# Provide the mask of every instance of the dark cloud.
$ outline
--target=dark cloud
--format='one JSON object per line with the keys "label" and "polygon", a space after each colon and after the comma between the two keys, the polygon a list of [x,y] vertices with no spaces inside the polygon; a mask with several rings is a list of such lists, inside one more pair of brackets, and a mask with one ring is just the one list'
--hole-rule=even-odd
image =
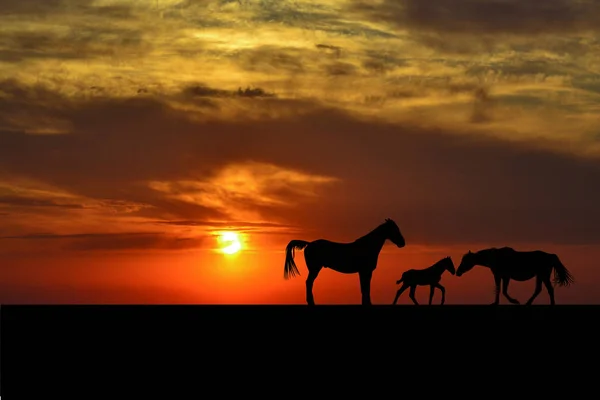
{"label": "dark cloud", "polygon": [[47,29],[7,32],[0,37],[0,60],[7,62],[17,62],[29,59],[57,59],[68,60],[103,57],[118,57],[124,54],[128,56],[142,56],[152,49],[151,43],[143,40],[143,33],[137,30],[107,26],[95,27],[96,26],[73,24],[65,33]]}
{"label": "dark cloud", "polygon": [[316,44],[315,47],[319,49],[323,49],[325,50],[332,51],[335,55],[339,56],[342,50],[343,49],[339,46],[332,45],[326,44]]}
{"label": "dark cloud", "polygon": [[327,75],[332,76],[337,76],[352,75],[357,72],[357,68],[353,64],[341,62],[337,62],[325,66],[325,70]]}
{"label": "dark cloud", "polygon": [[[74,3],[69,0],[2,0],[2,12],[7,15],[14,14],[34,14],[43,15],[48,13],[57,12]],[[82,0],[80,4],[88,4],[92,2],[92,0]]]}
{"label": "dark cloud", "polygon": [[364,0],[355,0],[350,7],[352,11],[358,12],[359,18],[365,17],[375,22],[384,22],[396,29],[410,31],[406,38],[444,54],[459,56],[487,53],[528,53],[534,51],[545,51],[564,56],[583,57],[593,53],[598,46],[593,44],[592,38],[586,37],[588,32],[598,32],[600,27],[597,23],[600,18],[600,0],[559,0],[539,1],[501,0],[434,0],[425,2],[417,0],[386,0],[375,2]]}
{"label": "dark cloud", "polygon": [[223,222],[184,220],[174,220],[172,221],[156,221],[156,223],[163,224],[182,226],[217,226],[222,227],[235,226],[239,226],[257,228],[291,228],[291,226],[283,224],[264,222],[237,222],[233,221],[229,222]]}
{"label": "dark cloud", "polygon": [[17,196],[6,196],[0,195],[0,205],[6,205],[16,207],[54,207],[63,208],[80,209],[84,207],[81,204],[60,202],[52,200],[37,199],[33,198]]}
{"label": "dark cloud", "polygon": [[245,98],[268,97],[276,97],[276,95],[261,88],[246,86],[245,88],[239,87],[238,90],[227,90],[215,88],[202,84],[188,85],[183,89],[183,93],[187,98],[226,98],[241,97]]}
{"label": "dark cloud", "polygon": [[408,60],[400,58],[398,55],[391,52],[386,52],[367,50],[365,53],[365,58],[362,64],[365,69],[375,73],[384,73],[409,64]]}
{"label": "dark cloud", "polygon": [[61,249],[72,250],[137,250],[141,249],[150,250],[154,249],[173,250],[178,250],[194,248],[198,248],[202,246],[204,238],[200,237],[176,237],[162,233],[146,232],[134,232],[130,233],[88,233],[60,235],[62,234],[44,233],[1,237],[0,239],[43,240],[59,240],[65,243]]}
{"label": "dark cloud", "polygon": [[84,13],[109,17],[112,18],[132,18],[131,7],[124,5],[96,6],[94,0],[2,0],[2,13],[5,15],[23,15],[29,18],[34,17],[53,17],[57,14],[67,14]]}
{"label": "dark cloud", "polygon": [[[276,193],[290,203],[282,206],[256,203],[250,198],[231,197],[231,206],[257,211],[271,221],[306,228],[320,235],[331,234],[340,237],[363,234],[386,217],[395,218],[411,242],[436,242],[441,243],[504,240],[508,242],[551,241],[566,243],[597,242],[600,238],[599,187],[589,183],[600,181],[600,162],[538,149],[544,143],[508,143],[479,136],[403,124],[390,124],[354,118],[343,112],[295,103],[293,117],[286,112],[287,103],[274,99],[269,108],[274,112],[270,118],[221,120],[208,113],[204,122],[190,120],[186,113],[151,98],[119,100],[99,99],[79,104],[57,100],[53,106],[73,125],[73,133],[66,135],[28,135],[12,131],[0,132],[0,170],[38,180],[89,198],[111,199],[152,205],[138,211],[135,215],[166,221],[228,219],[221,211],[170,198],[145,186],[144,181],[212,180],[224,165],[246,161],[265,162],[310,173],[339,177],[341,182],[318,190],[319,198],[299,198],[292,190]],[[165,243],[141,236],[132,238],[136,246],[177,247],[179,242]],[[103,241],[96,238],[85,243],[115,243],[112,237]],[[29,100],[35,104],[36,95]],[[106,247],[119,245],[97,244]]]}
{"label": "dark cloud", "polygon": [[305,51],[301,49],[275,46],[259,46],[254,48],[239,50],[229,55],[234,60],[238,63],[240,67],[248,71],[287,73],[293,73],[295,74],[305,72],[306,68],[303,62]]}
{"label": "dark cloud", "polygon": [[558,0],[536,1],[506,0],[433,0],[426,1],[414,0],[385,0],[376,3],[362,0],[358,0],[353,3],[353,8],[364,12],[375,20],[390,22],[402,28],[442,33],[497,34],[501,33],[514,34],[565,33],[596,31],[600,28],[600,2],[596,0]]}

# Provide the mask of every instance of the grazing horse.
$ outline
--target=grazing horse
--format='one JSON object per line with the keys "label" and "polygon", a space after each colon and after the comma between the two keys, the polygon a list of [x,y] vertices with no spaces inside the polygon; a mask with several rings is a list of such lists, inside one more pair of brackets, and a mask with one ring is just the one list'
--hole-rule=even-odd
{"label": "grazing horse", "polygon": [[441,292],[441,305],[443,305],[445,301],[445,288],[439,283],[443,274],[447,269],[453,276],[455,273],[455,268],[451,257],[445,257],[429,267],[421,270],[412,269],[406,271],[402,274],[401,279],[396,282],[397,285],[403,283],[402,287],[397,292],[393,304],[394,306],[397,302],[399,297],[406,289],[410,287],[409,297],[413,301],[415,305],[419,304],[415,297],[415,293],[417,286],[430,286],[429,306],[430,304],[431,306],[436,286]]}
{"label": "grazing horse", "polygon": [[304,250],[304,256],[308,271],[308,276],[306,280],[306,300],[309,306],[315,304],[312,290],[314,282],[323,267],[328,268],[341,273],[348,274],[358,273],[360,281],[363,305],[371,305],[370,292],[372,273],[376,268],[379,254],[387,238],[400,248],[405,247],[405,240],[395,222],[387,218],[385,222],[367,234],[349,243],[342,243],[321,239],[310,242],[302,240],[291,240],[286,248],[286,256],[284,268],[284,278],[288,279],[296,275],[300,275],[294,260],[294,249]]}
{"label": "grazing horse", "polygon": [[[572,275],[562,263],[556,254],[547,253],[542,251],[517,251],[509,247],[493,248],[484,249],[474,253],[470,251],[464,255],[456,273],[458,277],[470,270],[476,265],[488,267],[493,274],[495,282],[495,300],[492,305],[499,304],[500,285],[502,282],[502,292],[511,304],[520,304],[519,301],[509,296],[508,289],[510,280],[525,281],[536,278],[535,290],[531,298],[527,301],[526,305],[530,305],[542,290],[542,282],[545,286],[550,298],[551,305],[555,304],[553,283],[560,286],[568,286],[574,282]],[[552,272],[554,270],[554,282],[550,281]]]}

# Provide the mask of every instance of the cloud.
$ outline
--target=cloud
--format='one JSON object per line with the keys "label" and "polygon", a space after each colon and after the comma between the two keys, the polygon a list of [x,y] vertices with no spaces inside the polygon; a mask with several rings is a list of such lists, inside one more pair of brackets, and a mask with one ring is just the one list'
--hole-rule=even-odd
{"label": "cloud", "polygon": [[[239,226],[266,223],[294,226],[318,235],[329,234],[340,238],[363,234],[387,217],[395,218],[410,242],[449,243],[484,240],[587,242],[600,240],[597,205],[600,201],[600,191],[588,183],[600,179],[600,166],[596,160],[540,148],[540,141],[512,143],[448,128],[434,128],[410,121],[391,123],[313,104],[288,115],[286,102],[274,98],[271,116],[231,120],[214,114],[191,118],[187,111],[169,106],[169,100],[149,99],[93,99],[82,103],[54,102],[74,130],[68,135],[28,135],[12,131],[0,133],[0,168],[10,174],[44,182],[80,198],[145,205],[129,212],[111,213],[112,224],[122,221],[122,229],[163,221],[164,233],[173,237],[190,237],[198,225],[165,221],[239,221]],[[161,242],[152,235],[132,238],[114,237],[138,247],[178,248],[180,241]],[[108,239],[90,241],[100,248],[118,245]],[[98,232],[104,214],[95,214]],[[76,228],[64,221],[61,230]],[[270,228],[257,226],[259,232]]]}
{"label": "cloud", "polygon": [[[306,233],[306,229],[300,225],[296,226],[284,223],[266,222],[259,222],[232,220],[220,221],[197,221],[164,220],[160,221],[148,221],[148,223],[153,224],[182,227],[194,227],[209,232],[213,236],[219,234],[220,232],[232,230],[244,235],[271,235],[288,236],[294,234],[302,234]],[[272,217],[267,215],[268,219]],[[252,250],[247,247],[246,250]]]}
{"label": "cloud", "polygon": [[249,161],[242,163],[230,164],[220,170],[217,174],[202,181],[149,182],[149,186],[156,191],[164,193],[173,198],[186,202],[216,209],[233,218],[257,219],[261,217],[250,209],[254,206],[270,206],[287,207],[292,206],[291,200],[295,197],[317,197],[316,186],[335,182],[338,180],[332,177],[312,175],[293,170],[282,168],[272,164]]}
{"label": "cloud", "polygon": [[20,236],[43,229],[58,234],[89,232],[157,230],[170,237],[189,237],[228,225],[263,233],[302,228],[297,234],[348,237],[364,233],[385,217],[395,217],[410,240],[446,243],[482,238],[567,241],[596,240],[593,203],[599,195],[580,178],[597,179],[599,88],[597,80],[600,43],[592,32],[598,2],[497,2],[445,1],[354,2],[353,14],[347,13],[346,2],[225,2],[162,0],[158,3],[120,1],[4,2],[9,13],[0,17],[4,34],[0,40],[0,75],[13,77],[0,82],[0,196],[3,218],[2,235]]}

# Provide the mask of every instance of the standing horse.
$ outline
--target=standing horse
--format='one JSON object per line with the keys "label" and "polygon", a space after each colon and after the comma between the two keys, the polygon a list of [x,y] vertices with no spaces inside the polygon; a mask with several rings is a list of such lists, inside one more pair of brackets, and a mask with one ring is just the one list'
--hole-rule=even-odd
{"label": "standing horse", "polygon": [[405,240],[395,222],[387,218],[385,222],[367,234],[349,243],[342,243],[321,239],[310,242],[302,240],[291,240],[286,248],[286,256],[284,268],[284,278],[288,279],[296,275],[300,275],[294,260],[294,249],[304,250],[304,256],[308,271],[308,276],[306,280],[306,300],[309,305],[315,305],[312,291],[314,282],[323,267],[342,273],[347,274],[359,273],[359,277],[362,296],[362,305],[371,305],[370,292],[372,273],[376,268],[379,254],[386,240],[390,240],[400,248],[405,247]]}
{"label": "standing horse", "polygon": [[[551,305],[555,304],[553,283],[560,286],[568,286],[574,282],[572,275],[562,263],[556,254],[552,254],[541,251],[517,251],[509,247],[489,248],[474,253],[470,251],[464,255],[456,273],[458,277],[470,270],[476,265],[488,267],[493,274],[495,282],[495,300],[492,305],[499,304],[500,285],[502,282],[502,292],[511,304],[520,304],[519,301],[509,296],[508,289],[510,280],[525,281],[536,278],[535,290],[531,298],[527,301],[526,305],[530,305],[542,290],[542,282],[545,286],[550,298]],[[554,270],[554,282],[550,281],[552,272]]]}
{"label": "standing horse", "polygon": [[453,276],[455,273],[455,268],[451,257],[445,257],[426,269],[417,270],[415,269],[408,270],[403,273],[400,280],[395,283],[398,284],[403,283],[402,287],[397,292],[393,304],[394,306],[397,302],[399,297],[406,289],[410,287],[409,297],[413,301],[415,305],[419,305],[415,297],[415,293],[417,286],[430,286],[429,306],[430,304],[431,306],[436,286],[441,292],[441,305],[443,305],[445,301],[445,288],[439,283],[444,272],[449,271]]}
{"label": "standing horse", "polygon": [[445,257],[428,268],[422,269],[410,269],[402,274],[402,276],[396,283],[396,285],[403,284],[401,288],[396,292],[396,296],[392,305],[396,304],[401,294],[410,287],[409,297],[416,305],[420,305],[415,297],[415,292],[418,286],[429,286],[429,306],[433,300],[433,293],[437,287],[442,293],[442,299],[441,306],[446,299],[446,289],[440,283],[443,273],[448,270],[453,276],[456,272],[452,258]]}

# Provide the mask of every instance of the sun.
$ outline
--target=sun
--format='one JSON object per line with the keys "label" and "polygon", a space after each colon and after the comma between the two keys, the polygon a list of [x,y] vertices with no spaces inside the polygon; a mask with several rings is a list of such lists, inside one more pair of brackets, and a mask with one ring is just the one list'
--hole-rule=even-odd
{"label": "sun", "polygon": [[234,254],[240,251],[242,247],[238,234],[234,232],[224,232],[219,236],[219,241],[222,245],[221,250],[224,254]]}

